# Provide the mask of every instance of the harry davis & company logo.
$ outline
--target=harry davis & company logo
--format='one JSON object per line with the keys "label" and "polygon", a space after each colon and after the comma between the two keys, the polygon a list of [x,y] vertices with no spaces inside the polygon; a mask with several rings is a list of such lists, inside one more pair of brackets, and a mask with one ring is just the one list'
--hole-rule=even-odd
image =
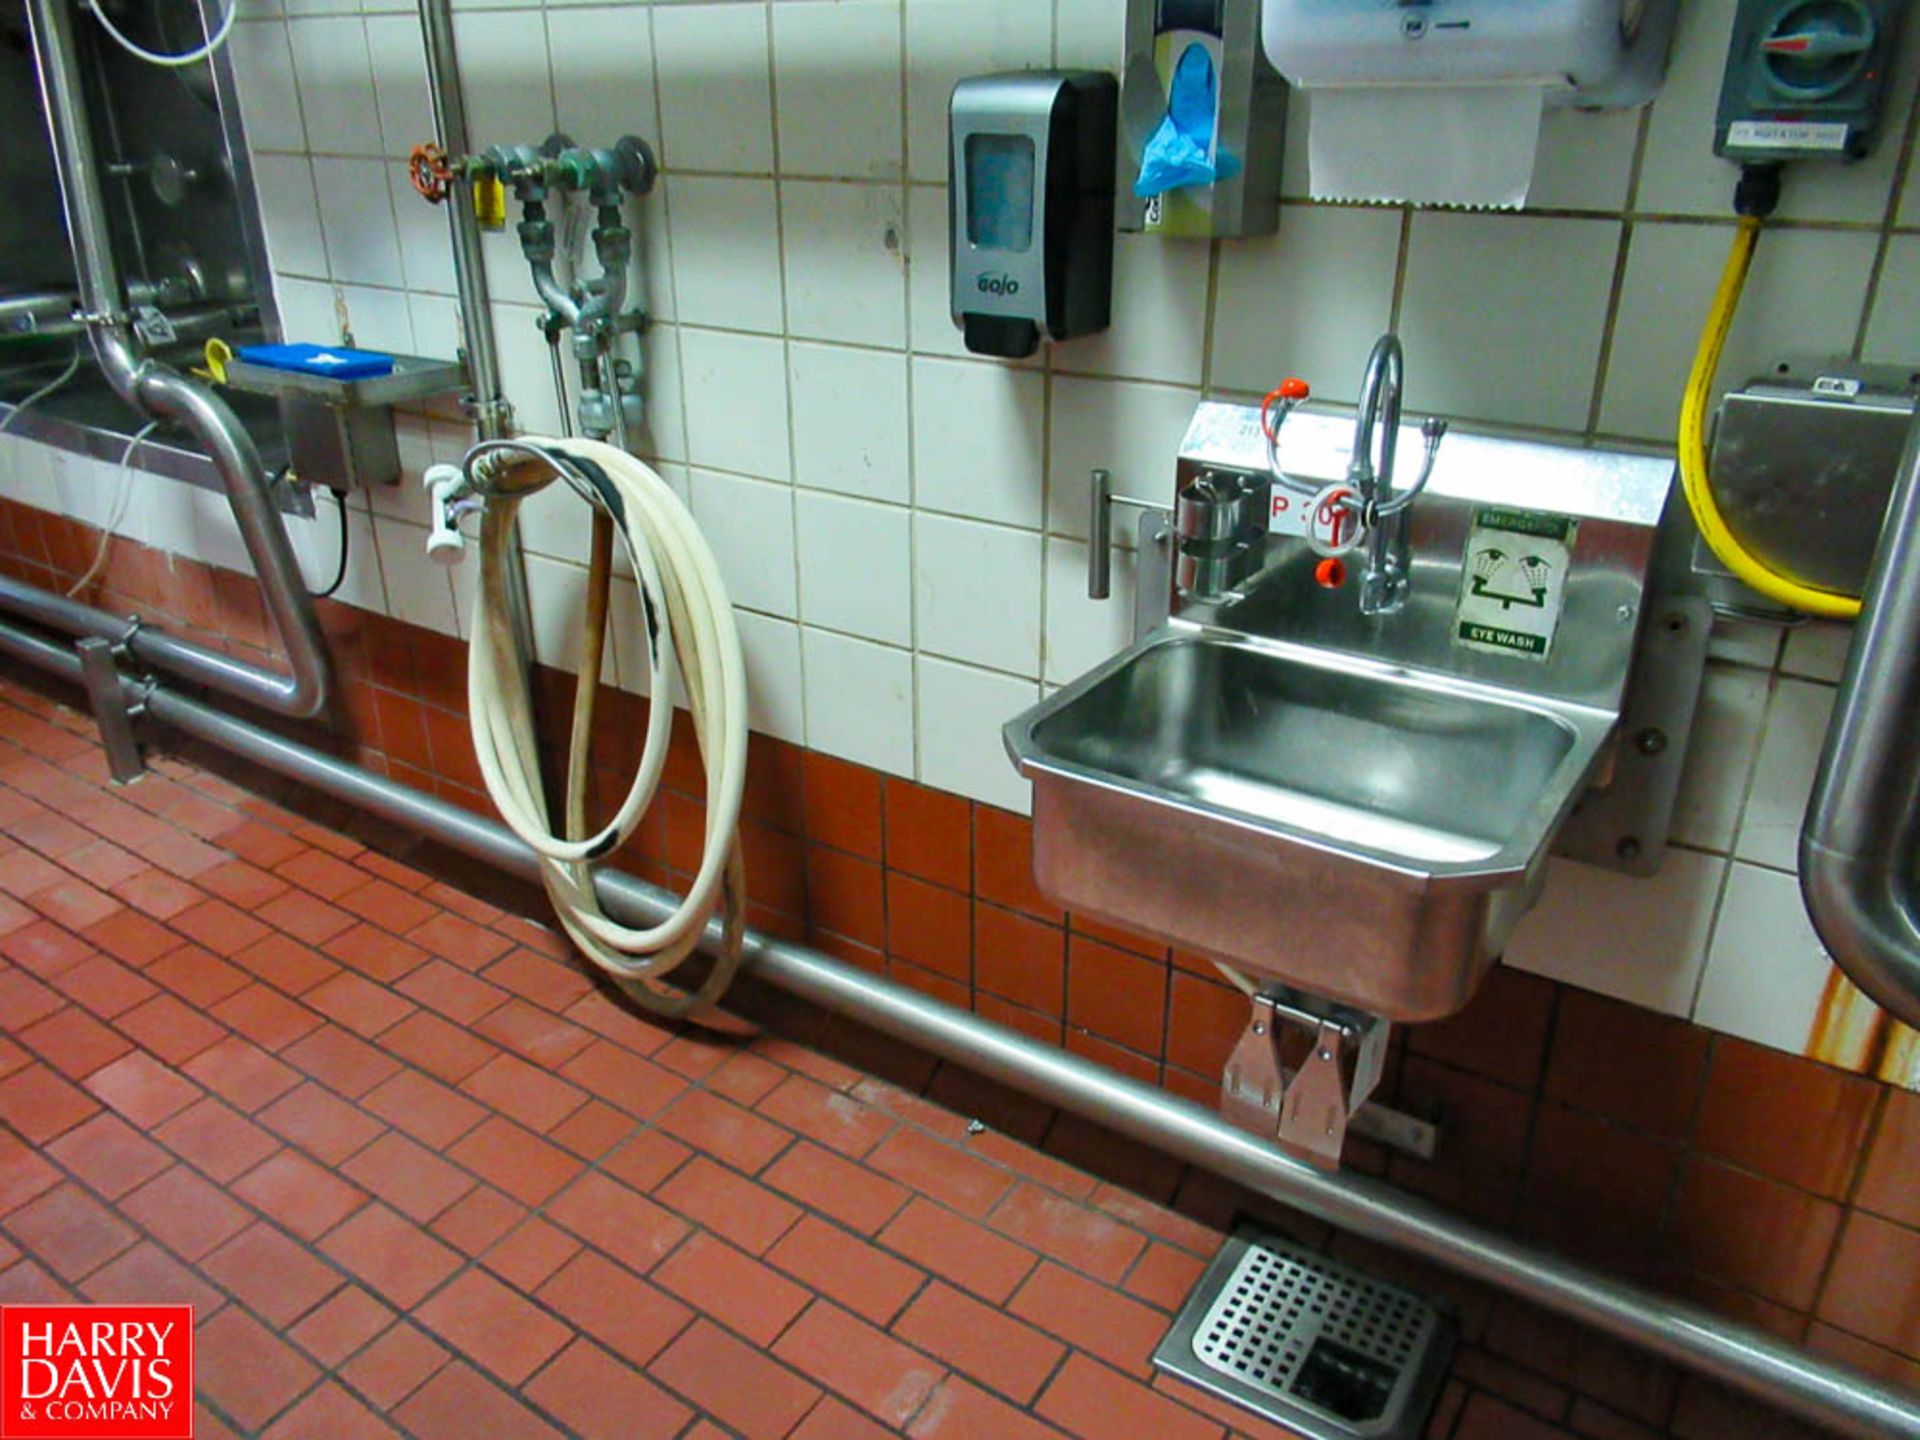
{"label": "harry davis & company logo", "polygon": [[193,1307],[184,1305],[0,1305],[0,1440],[191,1440],[193,1429]]}

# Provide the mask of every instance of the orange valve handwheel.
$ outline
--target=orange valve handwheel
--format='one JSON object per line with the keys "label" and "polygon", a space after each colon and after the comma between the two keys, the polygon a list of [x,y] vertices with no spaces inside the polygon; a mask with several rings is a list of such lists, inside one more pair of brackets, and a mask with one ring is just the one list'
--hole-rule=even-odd
{"label": "orange valve handwheel", "polygon": [[1264,397],[1261,405],[1260,416],[1262,429],[1270,443],[1277,443],[1277,426],[1272,417],[1273,410],[1278,405],[1290,410],[1310,397],[1310,388],[1307,382],[1297,377],[1289,377]]}
{"label": "orange valve handwheel", "polygon": [[413,187],[422,197],[435,204],[443,203],[447,199],[452,172],[444,151],[435,143],[427,142],[413,146],[408,163],[409,177]]}

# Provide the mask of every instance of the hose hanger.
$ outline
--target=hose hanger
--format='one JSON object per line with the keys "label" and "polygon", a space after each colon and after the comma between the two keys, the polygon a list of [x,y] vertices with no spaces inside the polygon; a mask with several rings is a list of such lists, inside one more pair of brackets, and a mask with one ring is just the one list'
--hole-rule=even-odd
{"label": "hose hanger", "polygon": [[[663,1018],[702,1018],[725,992],[738,968],[745,925],[746,883],[738,826],[747,760],[747,699],[744,663],[732,607],[713,555],[684,504],[650,467],[618,448],[592,440],[531,438],[485,442],[468,451],[458,478],[442,472],[429,478],[437,498],[453,503],[482,502],[480,573],[469,665],[469,704],[475,750],[487,789],[507,826],[540,856],[542,880],[570,940],[644,1007]],[[563,822],[556,828],[544,790],[527,660],[516,639],[506,603],[508,542],[522,501],[557,480],[585,500],[626,553],[638,583],[651,702],[641,754],[631,785],[611,818],[595,831],[587,823],[594,702],[600,682],[611,577],[611,546],[597,547],[589,573],[584,640],[565,780]],[[616,923],[600,908],[593,868],[618,852],[636,831],[657,791],[670,746],[676,684],[685,692],[706,775],[707,807],[702,860],[681,905],[661,924],[638,930]],[[720,954],[699,989],[687,992],[663,982],[699,944],[717,911],[723,928]]]}

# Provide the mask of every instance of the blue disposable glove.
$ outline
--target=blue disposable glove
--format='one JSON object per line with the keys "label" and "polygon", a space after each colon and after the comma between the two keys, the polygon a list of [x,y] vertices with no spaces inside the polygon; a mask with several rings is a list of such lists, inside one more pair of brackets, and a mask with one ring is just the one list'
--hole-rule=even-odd
{"label": "blue disposable glove", "polygon": [[1217,84],[1212,60],[1204,45],[1197,42],[1190,44],[1176,64],[1167,114],[1145,148],[1141,169],[1133,190],[1138,198],[1150,198],[1176,188],[1212,184],[1219,174],[1211,149],[1217,104]]}

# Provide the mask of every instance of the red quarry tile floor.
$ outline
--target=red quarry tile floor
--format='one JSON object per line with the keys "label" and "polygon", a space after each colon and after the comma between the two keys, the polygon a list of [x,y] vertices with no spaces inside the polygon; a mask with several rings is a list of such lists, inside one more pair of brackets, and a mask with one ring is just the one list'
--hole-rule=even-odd
{"label": "red quarry tile floor", "polygon": [[[1147,1356],[1220,1238],[1219,1231],[785,1037],[735,1042],[655,1027],[591,984],[550,933],[182,761],[157,755],[152,777],[122,791],[109,786],[86,718],[34,691],[0,679],[0,1206],[0,1301],[69,1297],[197,1305],[200,1434],[506,1440],[527,1437],[1004,1440],[1070,1435],[1086,1440],[1268,1440],[1283,1433],[1152,1372]],[[1539,1373],[1499,1344],[1485,1295],[1466,1307],[1467,1344],[1430,1439],[1731,1433],[1746,1423],[1731,1403],[1645,1358],[1618,1352],[1608,1373],[1634,1376],[1615,1412],[1573,1373]]]}

